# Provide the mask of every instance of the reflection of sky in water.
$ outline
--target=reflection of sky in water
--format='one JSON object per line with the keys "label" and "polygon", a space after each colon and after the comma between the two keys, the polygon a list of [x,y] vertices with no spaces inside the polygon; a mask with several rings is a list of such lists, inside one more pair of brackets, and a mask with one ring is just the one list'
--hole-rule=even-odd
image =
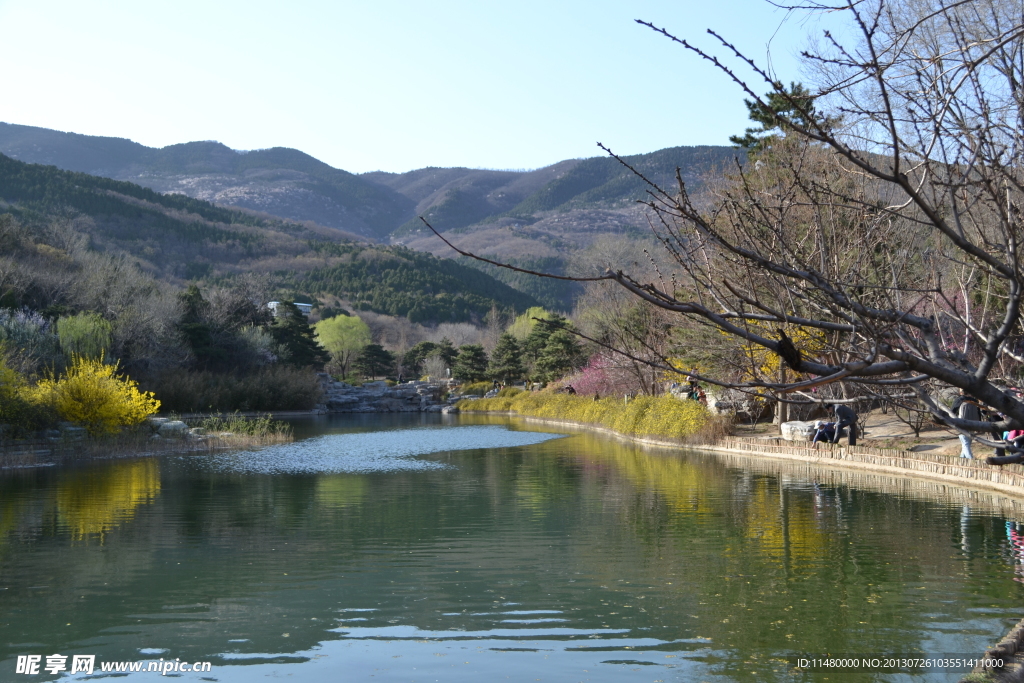
{"label": "reflection of sky in water", "polygon": [[557,434],[511,431],[501,426],[467,426],[443,429],[418,429],[363,433],[335,434],[255,451],[189,458],[193,462],[204,462],[217,471],[258,474],[287,473],[302,474],[380,472],[443,469],[447,465],[434,461],[413,459],[417,456],[444,451],[502,448],[532,445],[562,436]]}
{"label": "reflection of sky in water", "polygon": [[[703,638],[665,640],[630,636],[627,629],[522,628],[479,631],[431,631],[408,626],[396,626],[380,628],[334,628],[341,639],[326,641],[311,649],[292,652],[221,652],[207,657],[214,664],[208,673],[171,673],[175,680],[235,683],[295,676],[300,681],[439,681],[474,683],[493,679],[565,681],[594,680],[647,683],[653,680],[707,680],[712,675],[709,660],[729,658],[730,652],[715,649]],[[153,673],[119,675],[118,680],[151,680]],[[75,674],[71,680],[91,680],[98,677]]]}

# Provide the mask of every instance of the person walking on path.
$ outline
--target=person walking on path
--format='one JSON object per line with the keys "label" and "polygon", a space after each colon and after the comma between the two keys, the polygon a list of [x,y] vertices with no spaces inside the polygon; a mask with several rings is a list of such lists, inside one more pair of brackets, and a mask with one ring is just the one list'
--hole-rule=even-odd
{"label": "person walking on path", "polygon": [[843,428],[848,426],[849,432],[849,445],[852,446],[856,445],[857,431],[857,416],[854,410],[847,405],[837,404],[827,404],[826,409],[834,413],[836,417],[835,431],[832,441],[833,444],[838,443]]}

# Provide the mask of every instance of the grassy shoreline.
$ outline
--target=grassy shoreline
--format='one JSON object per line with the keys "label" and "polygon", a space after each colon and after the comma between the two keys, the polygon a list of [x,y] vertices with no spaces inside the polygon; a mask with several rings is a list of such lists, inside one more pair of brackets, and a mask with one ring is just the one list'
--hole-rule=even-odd
{"label": "grassy shoreline", "polygon": [[700,403],[667,396],[654,397],[642,396],[626,401],[620,398],[599,399],[548,392],[523,392],[515,395],[485,399],[466,399],[457,404],[460,411],[501,412],[527,417],[554,419],[602,427],[630,437],[664,438],[684,443],[711,443],[726,435],[727,424],[724,419],[711,413]]}

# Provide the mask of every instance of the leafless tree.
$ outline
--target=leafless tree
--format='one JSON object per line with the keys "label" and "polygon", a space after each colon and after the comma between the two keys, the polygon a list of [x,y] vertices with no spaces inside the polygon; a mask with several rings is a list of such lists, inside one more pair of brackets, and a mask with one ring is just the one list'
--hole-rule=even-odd
{"label": "leafless tree", "polygon": [[[987,433],[992,424],[959,420],[946,411],[935,393],[944,386],[960,387],[1006,417],[1005,426],[1024,423],[1024,405],[994,380],[1023,359],[1019,352],[1022,284],[1018,255],[1022,231],[1021,202],[1022,120],[1024,113],[1024,17],[1008,3],[989,0],[910,2],[871,0],[834,6],[812,3],[808,11],[843,11],[858,38],[849,45],[826,33],[823,48],[803,55],[819,71],[815,104],[824,104],[827,116],[816,115],[770,74],[733,50],[774,93],[789,100],[793,114],[777,114],[778,128],[785,133],[720,189],[716,201],[706,208],[692,201],[683,182],[672,195],[652,185],[649,202],[655,229],[688,281],[681,290],[640,282],[619,271],[609,276],[639,297],[680,314],[697,318],[745,342],[777,354],[795,374],[786,382],[749,381],[746,385],[789,396],[830,383],[911,387],[931,412],[956,428]],[[651,26],[719,67],[754,101],[768,109],[768,101],[712,55]],[[811,348],[800,345],[803,339],[817,340]]]}
{"label": "leafless tree", "polygon": [[1024,16],[1018,3],[995,0],[855,0],[830,6],[813,0],[792,12],[828,12],[847,17],[848,42],[826,32],[820,47],[802,54],[817,79],[810,89],[816,111],[763,68],[720,37],[721,47],[751,70],[748,79],[712,54],[652,24],[641,22],[719,68],[754,104],[770,109],[764,89],[789,102],[789,110],[774,115],[779,134],[704,197],[692,197],[680,177],[676,189],[650,185],[647,203],[654,232],[675,263],[675,270],[647,280],[622,268],[597,277],[614,281],[641,300],[735,339],[739,347],[778,355],[788,372],[768,378],[751,362],[751,372],[732,378],[705,376],[699,379],[796,402],[815,400],[812,390],[906,388],[937,418],[964,432],[989,433],[992,423],[957,419],[939,400],[943,389],[959,387],[1005,417],[996,428],[1024,425],[1024,402],[1003,387],[1024,359],[1021,325],[1022,278],[1018,254],[1024,233],[1021,210],[1024,151]]}

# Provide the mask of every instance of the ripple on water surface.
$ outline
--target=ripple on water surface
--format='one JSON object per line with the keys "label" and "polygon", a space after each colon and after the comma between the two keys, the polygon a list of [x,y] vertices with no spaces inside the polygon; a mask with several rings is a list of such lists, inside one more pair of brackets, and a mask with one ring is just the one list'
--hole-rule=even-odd
{"label": "ripple on water surface", "polygon": [[416,429],[363,433],[334,434],[254,451],[203,456],[190,460],[203,462],[216,471],[258,474],[292,473],[296,474],[381,472],[444,469],[446,464],[414,457],[445,451],[503,448],[532,445],[563,436],[558,434],[511,431],[502,426],[466,426],[442,429]]}

